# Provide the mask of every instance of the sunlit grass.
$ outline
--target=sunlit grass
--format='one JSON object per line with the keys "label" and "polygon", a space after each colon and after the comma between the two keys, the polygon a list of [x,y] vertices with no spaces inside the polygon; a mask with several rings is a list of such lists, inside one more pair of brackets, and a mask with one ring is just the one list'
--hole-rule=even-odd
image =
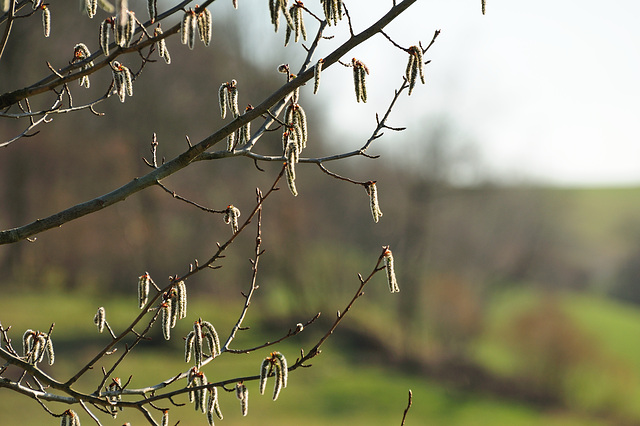
{"label": "sunlit grass", "polygon": [[497,374],[509,377],[525,374],[517,354],[505,339],[505,330],[510,327],[516,317],[522,313],[540,306],[548,300],[558,304],[567,315],[567,319],[588,342],[590,347],[587,354],[564,372],[563,394],[570,406],[577,410],[594,413],[607,412],[632,423],[640,420],[640,409],[636,403],[640,395],[640,343],[634,337],[640,334],[640,310],[630,305],[588,294],[562,293],[549,297],[536,292],[530,288],[520,288],[502,294],[495,298],[489,309],[486,333],[477,341],[473,352],[478,362]]}
{"label": "sunlit grass", "polygon": [[[413,390],[413,405],[408,415],[407,424],[452,425],[597,425],[601,423],[571,411],[545,412],[525,404],[502,400],[489,395],[460,392],[417,374],[401,373],[390,366],[365,364],[341,354],[339,345],[330,340],[319,356],[313,359],[313,367],[291,373],[289,384],[276,402],[271,400],[272,381],[268,384],[266,395],[259,395],[256,382],[247,383],[250,393],[248,418],[241,418],[239,402],[233,393],[221,392],[221,407],[226,419],[215,424],[331,425],[336,426],[362,424],[382,425],[399,424],[406,404],[408,389]],[[108,319],[116,330],[126,325],[137,312],[134,300],[127,298],[100,299],[90,296],[50,294],[46,295],[18,295],[0,300],[0,319],[4,325],[14,325],[10,335],[17,340],[25,328],[48,329],[50,322],[55,321],[54,342],[65,344],[54,366],[49,370],[53,376],[65,380],[72,374],[79,363],[86,362],[109,337],[98,334],[92,320],[98,305],[106,306]],[[180,322],[174,331],[175,338],[169,343],[159,338],[156,343],[145,343],[125,360],[118,374],[125,382],[132,373],[131,388],[155,383],[186,370],[188,366],[183,359],[182,336],[187,334],[196,313],[207,312],[207,318],[218,327],[222,338],[237,318],[239,306],[233,305],[212,309],[212,300],[190,301],[188,319]],[[59,423],[41,409],[37,403],[3,389],[0,393],[0,416],[3,424],[38,425]],[[226,354],[204,368],[210,382],[259,372],[260,361],[271,349],[265,349],[249,355]],[[299,354],[300,346],[307,347],[323,330],[309,327],[309,337],[286,343],[278,348],[292,363]],[[503,299],[504,308],[496,307],[494,321],[507,321],[510,313],[527,304],[531,295],[514,296]],[[173,410],[172,421],[181,419],[181,425],[206,424],[205,416],[189,407]],[[115,421],[101,414],[102,424],[145,424],[138,412],[124,412]],[[256,327],[239,338],[235,347],[245,347],[275,337],[261,335]],[[77,389],[93,391],[90,380],[77,383]],[[61,412],[68,407],[57,404],[48,404],[54,412]],[[509,358],[496,347],[491,356]],[[88,338],[92,339],[89,346],[73,347]],[[94,379],[102,374],[98,368],[89,373]],[[187,403],[185,396],[177,396],[175,403]],[[85,413],[82,424],[92,424]],[[37,307],[25,313],[24,306]],[[162,408],[171,408],[167,403],[161,403]],[[247,318],[251,324],[258,318]],[[38,308],[44,299],[46,306]]]}

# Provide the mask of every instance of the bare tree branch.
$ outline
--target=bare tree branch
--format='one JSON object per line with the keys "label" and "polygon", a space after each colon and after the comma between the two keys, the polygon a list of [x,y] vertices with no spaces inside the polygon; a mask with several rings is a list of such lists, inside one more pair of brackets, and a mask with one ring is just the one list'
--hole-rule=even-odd
{"label": "bare tree branch", "polygon": [[[53,228],[86,215],[103,209],[121,201],[134,194],[153,185],[157,182],[187,167],[191,162],[208,149],[225,138],[229,134],[237,130],[245,124],[264,114],[270,108],[294,90],[313,78],[314,74],[313,69],[307,69],[296,78],[282,86],[255,108],[240,116],[177,157],[145,175],[132,181],[109,193],[72,207],[43,219],[38,219],[30,224],[0,232],[0,245],[14,243]],[[392,9],[378,21],[362,32],[351,38],[330,54],[324,58],[324,68],[329,67],[352,49],[371,37],[409,7],[418,0],[405,0]],[[80,75],[88,75],[88,71],[81,71]],[[0,109],[4,105],[0,96]],[[69,76],[59,83],[66,83]],[[150,41],[140,43],[150,45]]]}
{"label": "bare tree branch", "polygon": [[407,415],[412,405],[412,392],[410,389],[408,392],[408,400],[407,405],[404,411],[402,419],[401,424],[400,426],[404,426]]}

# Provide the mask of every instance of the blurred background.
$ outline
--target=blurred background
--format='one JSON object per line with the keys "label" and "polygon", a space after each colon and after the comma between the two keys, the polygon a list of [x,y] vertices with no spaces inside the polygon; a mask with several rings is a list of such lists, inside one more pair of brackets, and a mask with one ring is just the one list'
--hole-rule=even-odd
{"label": "blurred background", "polygon": [[[631,1],[597,2],[488,0],[486,17],[480,13],[480,1],[419,2],[385,30],[400,45],[428,44],[437,28],[443,32],[426,55],[426,85],[418,85],[411,96],[402,95],[387,124],[408,130],[387,133],[367,151],[382,158],[327,163],[328,169],[360,181],[377,180],[383,218],[374,225],[363,187],[332,179],[313,165],[297,167],[297,199],[284,188],[265,204],[260,286],[245,324],[253,328],[238,339],[237,348],[271,339],[322,311],[321,320],[280,350],[291,360],[314,344],[358,287],[357,273],[368,274],[385,244],[392,246],[401,293],[390,296],[383,275],[378,275],[311,368],[295,372],[276,404],[254,392],[249,413],[282,424],[399,424],[410,388],[415,399],[406,424],[504,425],[640,424],[640,285],[640,174],[638,138],[639,3]],[[172,158],[185,150],[185,134],[195,143],[221,126],[216,91],[222,82],[237,79],[241,105],[257,104],[283,83],[275,67],[286,62],[296,71],[306,53],[298,43],[283,48],[284,32],[272,33],[266,1],[241,1],[236,12],[226,0],[212,4],[214,41],[191,52],[173,36],[167,43],[174,63],[149,64],[134,85],[134,96],[122,104],[114,97],[96,107],[106,115],[98,118],[87,111],[55,118],[37,135],[14,143],[0,152],[0,228],[13,228],[113,190],[149,170],[140,157],[148,157],[152,133],[157,133],[160,157]],[[231,234],[220,215],[210,215],[175,200],[159,188],[150,188],[108,209],[39,235],[36,242],[0,246],[2,285],[0,320],[16,341],[26,328],[45,330],[55,321],[54,340],[59,356],[50,374],[63,379],[74,372],[74,361],[88,360],[107,337],[96,334],[92,319],[97,308],[104,305],[113,327],[124,327],[136,314],[136,280],[146,270],[161,285],[169,275],[184,273],[194,258],[204,260]],[[375,129],[375,113],[383,114],[404,74],[407,56],[379,35],[350,53],[368,65],[369,103],[357,104],[350,69],[336,65],[324,71],[318,95],[303,86],[300,101],[310,118],[308,157],[359,149]],[[24,87],[48,75],[45,60],[58,68],[68,64],[78,41],[98,49],[98,20],[80,15],[75,4],[52,4],[52,37],[43,39],[39,17],[17,22],[0,65],[0,93]],[[246,213],[253,207],[256,187],[266,190],[280,170],[280,164],[262,163],[263,173],[247,158],[198,163],[162,182],[180,195],[217,210],[233,204]],[[198,315],[212,322],[223,336],[236,321],[250,278],[254,233],[250,228],[229,250],[221,268],[189,279],[190,313],[174,333],[184,336]],[[158,334],[124,365],[121,375],[137,372],[132,385],[146,385],[184,370],[180,338],[166,344]],[[10,424],[38,424],[53,420],[33,402],[0,390],[0,411]],[[356,32],[367,27],[389,8],[391,2],[346,1]],[[224,359],[207,371],[210,381],[258,368],[262,354]],[[93,73],[89,90],[71,85],[76,105],[100,97],[111,85],[109,70]],[[316,58],[326,55],[348,35],[345,21],[327,33],[336,37],[322,45]],[[240,423],[239,408],[234,396],[224,395],[225,424]],[[276,131],[260,139],[256,152],[278,154],[280,138]],[[0,135],[4,141],[21,132],[27,123],[3,120]],[[138,17],[147,17],[146,2],[129,0]],[[206,420],[181,409],[184,425]],[[137,71],[140,59],[132,55],[121,61]],[[31,101],[33,110],[47,106],[46,95]],[[305,16],[310,37],[318,25]],[[310,1],[304,4],[321,15],[321,7]],[[34,417],[25,423],[23,408]],[[170,4],[159,1],[160,12]]]}

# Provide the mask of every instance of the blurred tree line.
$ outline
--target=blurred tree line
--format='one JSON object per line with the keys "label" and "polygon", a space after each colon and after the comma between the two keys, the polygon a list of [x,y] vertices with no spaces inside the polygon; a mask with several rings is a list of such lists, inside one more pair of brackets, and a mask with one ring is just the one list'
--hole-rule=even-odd
{"label": "blurred tree line", "polygon": [[[454,348],[480,332],[483,302],[493,288],[518,283],[537,283],[543,286],[581,288],[588,284],[588,268],[571,257],[571,237],[558,226],[555,207],[539,188],[498,186],[480,172],[471,185],[452,185],[452,174],[461,162],[480,162],[472,157],[461,159],[454,149],[462,149],[451,124],[436,117],[434,125],[385,136],[413,153],[406,167],[387,167],[375,161],[364,164],[335,166],[337,173],[346,167],[359,178],[378,179],[382,210],[385,214],[380,225],[371,230],[367,195],[358,187],[326,179],[314,165],[299,168],[300,203],[283,193],[270,208],[280,211],[264,218],[268,260],[264,266],[264,280],[278,280],[278,286],[263,285],[266,293],[280,301],[281,316],[328,306],[336,293],[349,292],[354,282],[351,264],[363,269],[381,240],[389,241],[398,259],[398,272],[404,284],[396,314],[406,332],[427,322],[430,332]],[[141,157],[148,155],[153,132],[158,135],[159,156],[170,158],[184,149],[185,134],[195,141],[220,124],[216,95],[220,82],[234,78],[242,83],[241,104],[252,103],[242,93],[260,98],[271,92],[278,83],[240,47],[242,28],[220,18],[215,22],[213,46],[191,55],[170,39],[171,67],[180,67],[193,76],[192,81],[163,81],[162,66],[148,67],[135,87],[135,103],[102,102],[96,109],[122,122],[116,128],[85,111],[69,116],[56,116],[46,131],[5,148],[13,151],[11,156],[0,156],[2,205],[0,221],[6,230],[106,192],[147,171]],[[113,207],[120,215],[96,213],[65,225],[64,234],[52,230],[39,236],[36,242],[0,248],[0,264],[7,283],[14,288],[71,290],[96,288],[130,292],[143,270],[154,271],[155,276],[170,276],[190,260],[179,255],[197,253],[204,259],[215,246],[214,236],[229,231],[219,218],[194,210],[182,203],[170,201],[170,196],[156,187]],[[232,203],[240,207],[252,205],[253,195],[240,192],[241,185],[265,186],[269,178],[244,157],[222,162],[199,164],[165,182],[171,189],[202,204],[222,207]],[[73,36],[53,37],[42,43],[37,20],[13,29],[21,42],[9,44],[0,68],[0,74],[19,78],[0,79],[1,92],[40,78],[47,73],[45,63],[27,63],[28,58],[48,58],[57,67],[72,60]],[[230,255],[216,281],[193,287],[222,296],[236,293],[250,270],[235,256]],[[61,13],[55,17],[53,32],[61,32],[70,25],[92,25]],[[322,132],[315,132],[309,150],[316,156],[328,151]],[[320,105],[307,106],[311,128],[323,128]],[[22,122],[2,129],[7,136],[20,133]],[[274,154],[279,151],[279,135],[267,135]],[[254,243],[248,237],[231,250],[244,251]],[[91,95],[77,91],[75,102],[89,101]],[[317,300],[317,288],[325,289],[326,300]],[[67,134],[84,134],[85,139],[68,139]],[[25,48],[44,50],[22,55]],[[92,176],[92,180],[79,180],[76,176]],[[83,41],[97,45],[97,39]]]}

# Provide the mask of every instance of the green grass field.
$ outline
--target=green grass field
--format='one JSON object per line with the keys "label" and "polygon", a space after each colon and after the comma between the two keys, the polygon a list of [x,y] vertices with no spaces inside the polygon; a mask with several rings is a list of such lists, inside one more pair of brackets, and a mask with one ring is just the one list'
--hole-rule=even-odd
{"label": "green grass field", "polygon": [[[486,395],[461,392],[419,376],[397,372],[391,368],[354,363],[351,357],[344,356],[330,340],[319,357],[315,358],[312,368],[297,370],[291,374],[288,387],[274,403],[268,395],[258,395],[256,383],[249,383],[249,417],[241,418],[239,403],[231,392],[221,395],[221,407],[226,418],[217,424],[344,425],[362,424],[399,425],[410,388],[413,392],[413,403],[406,425],[604,425],[609,423],[594,416],[585,401],[598,400],[597,392],[578,398],[573,409],[544,412],[523,404]],[[126,324],[128,316],[136,313],[134,303],[126,298],[99,302],[92,296],[48,294],[48,295],[3,297],[0,301],[0,320],[4,326],[12,325],[11,337],[18,342],[25,328],[45,330],[55,320],[54,343],[61,343],[56,364],[48,370],[54,377],[64,380],[72,374],[74,366],[89,359],[99,343],[108,338],[98,334],[92,321],[95,310],[101,304],[107,308],[107,318],[116,330]],[[640,416],[632,402],[637,395],[639,368],[633,361],[640,356],[640,344],[632,338],[640,328],[640,310],[591,297],[564,297],[563,305],[571,315],[606,350],[602,353],[626,367],[633,391],[619,408],[627,414]],[[132,387],[152,384],[188,369],[183,360],[182,340],[178,338],[158,346],[144,345],[127,358],[119,375],[124,378],[133,371]],[[45,413],[36,402],[0,388],[0,418],[3,425],[26,425],[59,424],[58,420]],[[204,369],[210,381],[258,372],[260,361],[269,350],[250,355],[225,355]],[[509,364],[512,354],[492,338],[491,331],[478,346],[479,360],[503,375],[510,371],[495,365]],[[491,317],[496,324],[509,320],[509,316],[525,305],[533,303],[536,296],[528,292],[506,294],[494,304]],[[213,301],[201,300],[190,304],[190,313],[211,311],[210,320],[222,330],[235,321],[236,311],[211,308]],[[206,424],[205,416],[187,407],[177,410],[172,420],[182,419],[180,425]],[[102,415],[102,424],[144,424],[144,419],[137,413],[123,413],[116,421]],[[295,359],[302,342],[289,342],[278,348],[291,360]],[[185,320],[173,330],[179,336],[185,335],[191,325]],[[237,345],[248,345],[274,336],[260,336],[254,339],[239,340]],[[80,342],[91,339],[88,344],[79,349],[63,343]],[[56,404],[50,404],[52,411],[61,412],[66,408]],[[86,414],[81,413],[83,424],[93,424]],[[87,382],[79,382],[78,389],[87,389]],[[186,403],[186,398],[177,398],[175,402]],[[91,372],[94,379],[100,370]]]}

